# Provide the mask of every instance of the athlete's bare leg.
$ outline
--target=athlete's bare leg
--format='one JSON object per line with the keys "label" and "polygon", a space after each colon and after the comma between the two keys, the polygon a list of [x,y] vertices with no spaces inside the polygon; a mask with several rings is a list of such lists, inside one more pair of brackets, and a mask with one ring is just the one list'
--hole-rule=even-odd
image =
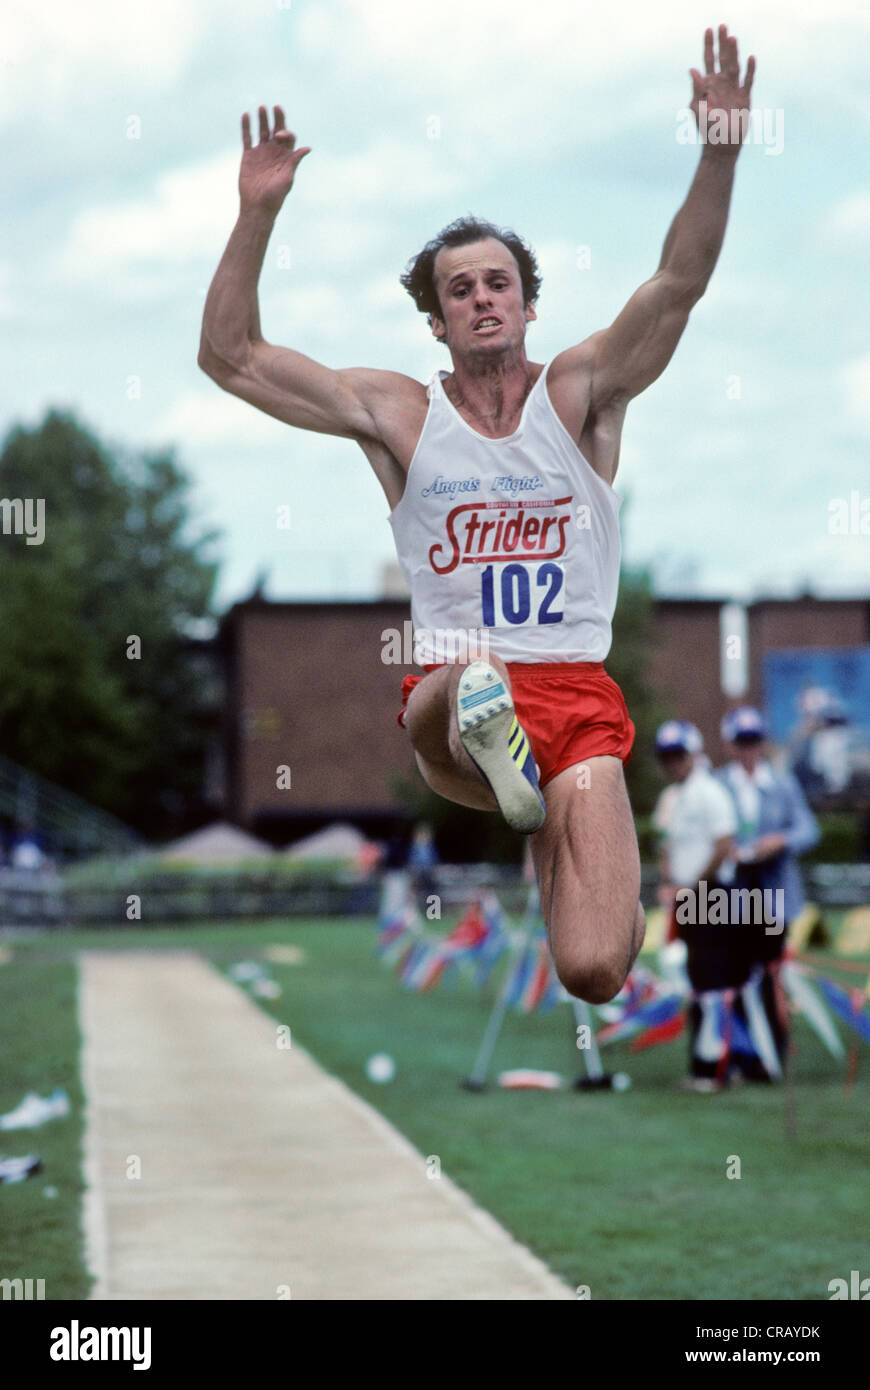
{"label": "athlete's bare leg", "polygon": [[543,827],[530,838],[537,876],[543,916],[547,924],[550,947],[559,979],[570,994],[594,1004],[608,1001],[618,993],[644,941],[645,917],[639,901],[640,861],[634,824],[620,760],[612,756],[592,757],[556,776],[542,789],[548,813]]}
{"label": "athlete's bare leg", "polygon": [[[498,811],[498,805],[489,785],[461,743],[456,717],[457,686],[468,663],[457,662],[429,673],[412,691],[406,706],[406,727],[411,739],[419,769],[427,784],[438,794],[459,804],[480,810]],[[487,662],[498,670],[509,690],[510,682],[505,664],[496,656],[488,655]]]}
{"label": "athlete's bare leg", "polygon": [[[542,788],[548,814],[542,829],[529,838],[556,972],[567,991],[593,1004],[610,1000],[619,992],[643,942],[646,922],[639,902],[640,866],[636,834],[621,763],[617,757],[603,756],[586,759],[582,780],[574,766],[564,771]],[[413,690],[406,705],[406,723],[421,774],[435,793],[473,809],[496,811],[498,807],[490,788],[460,741],[455,713],[458,683],[467,663],[457,663],[428,674]],[[507,668],[498,657],[488,658],[510,688]]]}

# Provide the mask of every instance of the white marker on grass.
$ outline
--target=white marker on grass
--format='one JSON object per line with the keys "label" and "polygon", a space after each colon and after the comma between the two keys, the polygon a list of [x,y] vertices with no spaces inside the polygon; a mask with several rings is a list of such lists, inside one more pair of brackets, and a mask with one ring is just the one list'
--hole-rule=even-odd
{"label": "white marker on grass", "polygon": [[372,1081],[378,1083],[388,1083],[394,1078],[396,1069],[394,1060],[387,1054],[379,1053],[371,1056],[365,1066],[366,1076]]}

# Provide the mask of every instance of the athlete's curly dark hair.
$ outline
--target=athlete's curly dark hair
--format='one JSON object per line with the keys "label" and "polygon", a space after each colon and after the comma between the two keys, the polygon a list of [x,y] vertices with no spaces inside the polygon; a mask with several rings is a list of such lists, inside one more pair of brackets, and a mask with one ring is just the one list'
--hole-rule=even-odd
{"label": "athlete's curly dark hair", "polygon": [[469,215],[457,219],[447,226],[414,257],[410,260],[399,281],[413,299],[419,311],[427,314],[430,322],[433,314],[443,319],[443,315],[434,285],[434,265],[437,254],[444,247],[458,247],[489,238],[497,239],[511,251],[519,267],[525,305],[534,304],[538,298],[542,282],[534,252],[514,231],[497,227],[488,221]]}

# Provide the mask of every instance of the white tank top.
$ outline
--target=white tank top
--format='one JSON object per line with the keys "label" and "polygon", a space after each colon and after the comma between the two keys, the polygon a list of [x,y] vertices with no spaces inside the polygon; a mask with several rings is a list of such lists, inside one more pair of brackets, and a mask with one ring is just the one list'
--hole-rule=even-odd
{"label": "white tank top", "polygon": [[622,500],[589,464],[557,416],[546,389],[547,363],[526,399],[518,430],[503,439],[488,439],[470,427],[447,398],[441,380],[450,373],[439,368],[428,381],[429,408],[409,470],[402,499],[389,516],[400,565],[411,592],[415,661],[421,665],[472,658],[489,650],[508,662],[600,662],[609,654],[618,585],[620,557],[618,515]]}

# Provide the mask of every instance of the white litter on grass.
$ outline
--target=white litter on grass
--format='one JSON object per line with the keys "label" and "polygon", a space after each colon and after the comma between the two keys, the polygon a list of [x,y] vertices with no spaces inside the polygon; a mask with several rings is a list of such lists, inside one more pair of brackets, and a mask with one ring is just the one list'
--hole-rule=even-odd
{"label": "white litter on grass", "polygon": [[21,1156],[0,1157],[0,1183],[11,1184],[22,1182],[39,1170],[42,1165],[38,1154],[29,1154]]}
{"label": "white litter on grass", "polygon": [[282,993],[281,987],[274,981],[270,979],[257,979],[252,983],[251,992],[258,997],[268,999],[275,999],[280,997]]}
{"label": "white litter on grass", "polygon": [[365,1064],[365,1072],[370,1081],[383,1084],[394,1080],[396,1068],[393,1058],[387,1054],[379,1053],[371,1056]]}
{"label": "white litter on grass", "polygon": [[255,980],[264,978],[268,973],[266,967],[259,962],[249,961],[244,961],[231,966],[228,972],[229,976],[237,983],[248,983]]}
{"label": "white litter on grass", "polygon": [[273,945],[264,950],[265,957],[274,964],[293,965],[304,963],[306,959],[305,951],[300,947],[291,945]]}
{"label": "white litter on grass", "polygon": [[564,1083],[560,1074],[554,1072],[526,1068],[506,1071],[499,1074],[498,1080],[501,1087],[508,1089],[528,1089],[552,1091],[560,1089]]}
{"label": "white litter on grass", "polygon": [[52,1119],[68,1115],[70,1111],[69,1099],[65,1091],[57,1087],[50,1097],[42,1098],[35,1092],[28,1092],[16,1109],[0,1117],[0,1130],[9,1130],[38,1127]]}
{"label": "white litter on grass", "polygon": [[59,1191],[57,1187],[53,1186],[46,1186],[43,1190],[43,1196],[48,1199],[53,1199],[58,1197]]}

